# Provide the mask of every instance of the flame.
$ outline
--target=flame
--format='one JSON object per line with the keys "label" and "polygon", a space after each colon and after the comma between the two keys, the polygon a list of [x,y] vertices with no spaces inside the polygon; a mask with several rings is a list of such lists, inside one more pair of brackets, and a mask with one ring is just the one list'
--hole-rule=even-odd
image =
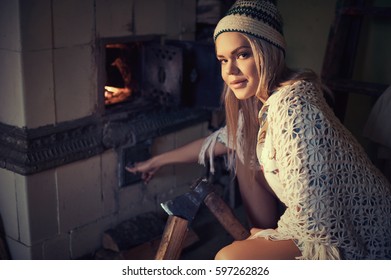
{"label": "flame", "polygon": [[122,102],[130,97],[132,92],[130,88],[120,88],[109,86],[105,86],[105,91],[104,95],[105,99],[105,103],[106,105],[113,104],[117,103]]}

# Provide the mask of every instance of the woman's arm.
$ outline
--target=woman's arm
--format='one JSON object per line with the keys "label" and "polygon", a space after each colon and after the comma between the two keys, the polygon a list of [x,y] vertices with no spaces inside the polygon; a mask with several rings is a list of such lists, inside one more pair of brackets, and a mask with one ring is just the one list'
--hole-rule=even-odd
{"label": "woman's arm", "polygon": [[[182,163],[188,163],[197,162],[200,151],[205,139],[206,138],[201,138],[183,146],[178,148],[155,156],[145,161],[136,163],[132,166],[127,166],[126,170],[132,173],[142,173],[142,178],[145,183],[148,183],[155,173],[163,166],[171,164]],[[214,155],[216,156],[221,155],[227,152],[227,148],[221,143],[217,142],[214,148]]]}

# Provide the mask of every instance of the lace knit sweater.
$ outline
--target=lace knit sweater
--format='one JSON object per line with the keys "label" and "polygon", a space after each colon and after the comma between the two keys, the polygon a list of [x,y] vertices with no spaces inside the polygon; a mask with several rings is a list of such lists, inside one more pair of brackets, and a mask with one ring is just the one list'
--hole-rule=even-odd
{"label": "lace knit sweater", "polygon": [[[302,259],[391,259],[391,196],[389,183],[379,171],[375,168],[353,136],[339,121],[328,106],[319,89],[309,82],[301,81],[285,87],[274,93],[265,103],[259,113],[260,127],[256,153],[261,167],[270,186],[287,208],[279,220],[277,229],[265,229],[250,238],[264,237],[273,240],[293,239],[302,253]],[[224,142],[225,128],[213,134],[205,143],[205,147],[212,148],[213,138]],[[201,153],[200,159],[205,155]]]}

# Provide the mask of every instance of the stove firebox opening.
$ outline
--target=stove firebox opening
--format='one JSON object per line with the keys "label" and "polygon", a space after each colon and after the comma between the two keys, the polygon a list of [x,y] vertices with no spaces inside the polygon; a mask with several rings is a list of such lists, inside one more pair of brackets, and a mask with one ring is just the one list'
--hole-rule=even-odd
{"label": "stove firebox opening", "polygon": [[140,88],[140,83],[142,68],[141,70],[142,48],[142,43],[138,42],[126,43],[105,44],[105,54],[106,60],[105,62],[106,78],[104,89],[104,102],[106,106],[130,101],[139,95]]}

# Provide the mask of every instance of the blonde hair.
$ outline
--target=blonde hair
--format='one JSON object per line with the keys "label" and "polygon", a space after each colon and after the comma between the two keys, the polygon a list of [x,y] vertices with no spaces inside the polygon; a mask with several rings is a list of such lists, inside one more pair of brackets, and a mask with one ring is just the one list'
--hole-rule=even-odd
{"label": "blonde hair", "polygon": [[[259,127],[258,113],[263,104],[261,100],[265,100],[275,91],[282,87],[293,83],[299,80],[309,80],[318,82],[317,76],[313,71],[307,70],[298,70],[294,71],[286,67],[285,60],[285,54],[282,50],[267,42],[247,34],[243,34],[249,41],[256,64],[259,75],[260,82],[258,86],[257,91],[253,97],[243,100],[237,99],[233,92],[225,85],[222,96],[225,107],[227,131],[228,131],[228,143],[232,143],[234,149],[229,151],[228,156],[229,166],[235,166],[234,161],[235,157],[234,152],[240,144],[243,151],[244,166],[249,166],[248,172],[254,175],[256,170],[254,170],[256,159],[255,153],[257,141],[257,135]],[[238,123],[240,111],[243,116],[243,127],[242,131],[238,131]],[[243,134],[238,135],[239,132]]]}

